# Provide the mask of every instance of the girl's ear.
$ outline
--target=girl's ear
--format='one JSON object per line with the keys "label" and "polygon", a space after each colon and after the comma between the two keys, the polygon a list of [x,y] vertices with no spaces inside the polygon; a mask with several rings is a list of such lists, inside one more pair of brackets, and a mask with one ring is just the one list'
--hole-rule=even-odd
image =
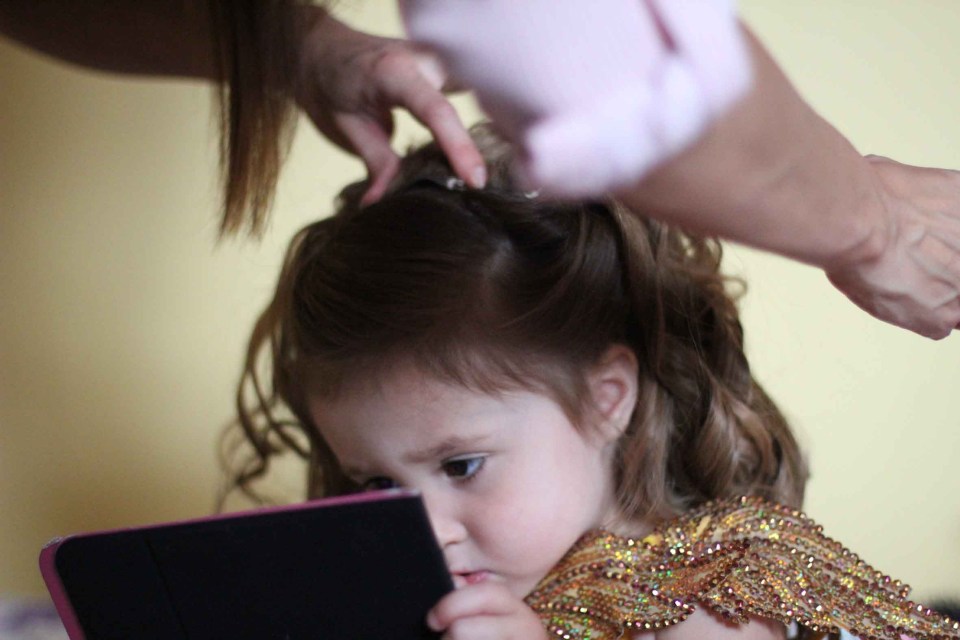
{"label": "girl's ear", "polygon": [[636,355],[628,346],[621,344],[613,344],[604,353],[588,373],[587,380],[591,396],[593,414],[600,432],[605,440],[612,441],[618,439],[629,425],[637,400],[638,392],[638,367]]}

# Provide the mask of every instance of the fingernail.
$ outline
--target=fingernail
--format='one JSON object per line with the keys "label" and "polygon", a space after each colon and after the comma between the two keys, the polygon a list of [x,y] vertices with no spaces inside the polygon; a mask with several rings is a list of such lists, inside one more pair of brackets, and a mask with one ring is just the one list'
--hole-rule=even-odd
{"label": "fingernail", "polygon": [[487,179],[487,171],[485,167],[481,166],[474,170],[471,175],[471,184],[474,188],[481,189],[485,187]]}

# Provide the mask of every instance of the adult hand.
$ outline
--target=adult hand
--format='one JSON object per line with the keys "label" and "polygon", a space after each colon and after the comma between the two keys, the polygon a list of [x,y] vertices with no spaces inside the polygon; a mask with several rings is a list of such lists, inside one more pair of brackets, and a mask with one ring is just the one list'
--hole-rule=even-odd
{"label": "adult hand", "polygon": [[547,640],[548,636],[538,616],[520,599],[514,596],[504,585],[488,582],[472,585],[466,585],[444,596],[429,613],[427,619],[428,626],[435,631],[443,632],[442,640]]}
{"label": "adult hand", "polygon": [[428,54],[416,51],[403,41],[370,35],[351,29],[318,7],[309,6],[301,8],[303,21],[299,60],[297,101],[321,132],[340,147],[359,156],[366,165],[370,178],[370,186],[364,197],[364,203],[375,201],[383,194],[399,168],[399,158],[390,143],[394,125],[392,110],[395,106],[404,108],[429,129],[447,156],[455,173],[471,186],[482,187],[486,180],[485,164],[454,108],[443,94],[446,76],[438,62]]}
{"label": "adult hand", "polygon": [[960,171],[915,167],[877,156],[867,156],[874,171],[886,210],[886,228],[879,233],[881,239],[866,258],[826,271],[830,281],[856,304],[877,318],[933,339],[944,338],[960,325]]}
{"label": "adult hand", "polygon": [[743,95],[750,84],[750,64],[732,0],[596,0],[588,4],[578,0],[442,0],[401,0],[400,5],[410,39],[437,53],[458,83],[471,87],[499,130],[522,149],[521,168],[531,186],[553,194],[573,197],[596,196],[631,183],[697,138],[711,121]]}

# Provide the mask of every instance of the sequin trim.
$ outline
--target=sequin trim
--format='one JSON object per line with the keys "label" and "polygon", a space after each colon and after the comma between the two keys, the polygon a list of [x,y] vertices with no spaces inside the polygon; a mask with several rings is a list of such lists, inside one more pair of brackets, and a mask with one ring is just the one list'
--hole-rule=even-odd
{"label": "sequin trim", "polygon": [[708,503],[660,527],[640,541],[599,530],[584,535],[526,599],[550,633],[566,640],[597,640],[626,637],[631,630],[654,631],[684,622],[700,603],[730,622],[743,623],[750,617],[762,617],[788,624],[795,622],[812,633],[836,635],[843,629],[865,640],[900,640],[901,634],[920,640],[960,640],[960,625],[908,599],[909,587],[872,568],[855,554],[822,533],[822,528],[799,511],[752,496]]}

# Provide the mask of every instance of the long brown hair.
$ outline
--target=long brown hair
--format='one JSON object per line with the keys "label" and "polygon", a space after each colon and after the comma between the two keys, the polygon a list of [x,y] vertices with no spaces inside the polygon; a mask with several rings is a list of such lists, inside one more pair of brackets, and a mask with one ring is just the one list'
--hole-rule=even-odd
{"label": "long brown hair", "polygon": [[208,0],[209,21],[218,85],[218,110],[220,129],[220,160],[223,191],[221,234],[234,233],[246,227],[252,234],[262,230],[270,208],[280,170],[295,124],[296,60],[300,29],[306,28],[297,21],[297,8],[303,4],[297,0]]}
{"label": "long brown hair", "polygon": [[[560,203],[522,193],[510,180],[508,149],[482,128],[474,134],[489,163],[491,177],[485,190],[463,189],[454,178],[440,150],[432,143],[406,156],[400,177],[380,202],[362,209],[358,203],[364,185],[349,186],[342,194],[335,215],[307,226],[291,242],[275,296],[253,329],[238,396],[239,426],[254,453],[232,469],[231,485],[248,491],[281,451],[295,449],[308,461],[310,498],[353,489],[310,421],[305,402],[307,393],[332,399],[345,384],[379,375],[397,361],[412,362],[425,373],[475,389],[493,391],[519,387],[549,392],[578,424],[583,424],[588,396],[584,375],[612,343],[626,344],[637,354],[640,394],[630,425],[622,438],[617,468],[619,500],[626,516],[668,516],[713,498],[755,494],[798,507],[807,475],[804,460],[784,417],[752,376],[743,349],[743,334],[729,280],[720,273],[721,246],[713,240],[687,235],[609,202]],[[259,366],[262,357],[270,363],[266,376]]]}

